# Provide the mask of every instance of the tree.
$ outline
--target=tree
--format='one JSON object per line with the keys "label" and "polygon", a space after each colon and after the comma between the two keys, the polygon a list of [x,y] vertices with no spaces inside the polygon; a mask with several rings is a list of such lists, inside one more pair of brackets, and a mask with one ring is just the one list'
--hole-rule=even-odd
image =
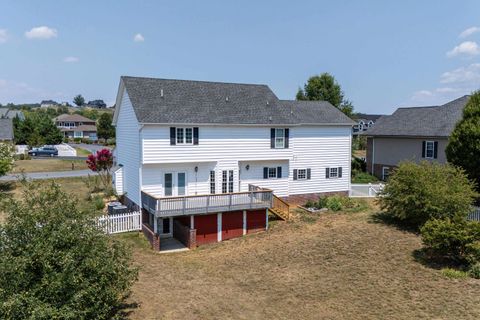
{"label": "tree", "polygon": [[83,96],[81,94],[77,94],[79,95],[75,96],[73,100],[74,104],[78,106],[79,107],[83,106],[85,104],[85,100]]}
{"label": "tree", "polygon": [[113,166],[113,155],[109,149],[105,148],[96,152],[96,154],[90,154],[86,161],[88,168],[94,172],[97,172],[106,190],[110,189],[112,187],[111,184],[112,183],[110,170]]}
{"label": "tree", "polygon": [[12,170],[14,163],[14,153],[13,146],[9,143],[4,142],[0,142],[0,176],[3,176]]}
{"label": "tree", "polygon": [[113,115],[110,113],[103,113],[100,117],[97,124],[97,133],[98,137],[106,140],[115,137],[115,128],[112,123],[113,119]]}
{"label": "tree", "polygon": [[447,161],[464,169],[469,177],[476,182],[477,190],[480,189],[480,90],[472,94],[463,111],[463,117],[456,125],[449,139],[449,140],[446,150]]}
{"label": "tree", "polygon": [[476,194],[473,183],[469,181],[463,170],[449,164],[445,165],[423,161],[419,165],[409,161],[400,163],[399,167],[391,174],[379,200],[380,207],[394,218],[416,228],[421,227],[428,219],[441,219],[457,217],[464,218],[471,212],[471,207]]}
{"label": "tree", "polygon": [[327,101],[351,118],[353,114],[353,104],[348,100],[344,98],[344,94],[340,86],[333,76],[328,73],[322,73],[321,75],[311,76],[308,80],[303,89],[299,88],[295,99],[301,100]]}
{"label": "tree", "polygon": [[95,221],[91,215],[80,211],[75,198],[64,192],[59,185],[52,183],[42,187],[24,181],[24,192],[21,198],[8,200],[3,203],[2,210],[7,213],[6,223],[0,225],[0,319],[110,319],[115,317],[137,275],[137,270],[131,266],[131,254],[124,244],[112,237],[105,235],[96,225]]}
{"label": "tree", "polygon": [[17,117],[13,119],[15,142],[21,144],[27,144],[31,146],[39,146],[45,144],[49,144],[54,145],[62,142],[63,136],[61,132],[50,118],[45,112],[37,112],[33,113],[27,113],[23,121]]}

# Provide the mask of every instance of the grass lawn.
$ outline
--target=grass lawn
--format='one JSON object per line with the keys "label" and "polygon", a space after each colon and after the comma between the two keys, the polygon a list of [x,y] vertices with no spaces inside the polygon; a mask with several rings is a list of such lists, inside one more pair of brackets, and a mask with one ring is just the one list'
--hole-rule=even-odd
{"label": "grass lawn", "polygon": [[87,156],[91,154],[91,152],[83,148],[78,147],[74,147],[74,148],[77,152],[77,156],[81,156],[82,157]]}
{"label": "grass lawn", "polygon": [[373,221],[372,211],[350,214],[339,214],[327,213],[319,215],[304,213],[288,223],[277,221],[271,222],[269,231],[198,248],[192,251],[163,255],[151,251],[143,237],[136,232],[117,236],[134,247],[134,259],[140,268],[139,281],[134,285],[130,302],[139,304],[138,308],[131,310],[130,318],[137,319],[325,319],[480,319],[480,280],[470,279],[449,279],[441,271],[430,268],[415,260],[413,252],[423,246],[418,235],[399,230],[394,227]]}
{"label": "grass lawn", "polygon": [[85,160],[73,160],[51,159],[36,159],[34,160],[16,160],[14,169],[12,173],[20,173],[23,169],[25,173],[26,172],[40,172],[63,171],[68,171],[72,170],[72,162],[74,165],[74,169],[79,170],[88,169]]}

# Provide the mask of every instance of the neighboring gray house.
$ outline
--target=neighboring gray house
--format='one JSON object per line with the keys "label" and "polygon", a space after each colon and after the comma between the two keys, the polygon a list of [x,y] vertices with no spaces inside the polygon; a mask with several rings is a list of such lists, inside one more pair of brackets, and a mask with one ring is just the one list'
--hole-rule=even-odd
{"label": "neighboring gray house", "polygon": [[0,118],[0,141],[12,141],[13,139],[13,124],[12,119],[4,118]]}
{"label": "neighboring gray house", "polygon": [[375,123],[382,115],[374,114],[368,114],[358,113],[354,119],[356,123],[353,127],[353,133],[354,135],[358,135],[369,129],[373,127]]}
{"label": "neighboring gray house", "polygon": [[26,118],[21,110],[14,110],[7,108],[0,108],[0,118],[7,118],[12,119],[18,116],[19,118],[19,119],[23,120]]}
{"label": "neighboring gray house", "polygon": [[470,96],[466,95],[440,106],[400,108],[391,115],[381,117],[372,128],[365,133],[367,137],[367,171],[380,179],[385,180],[388,176],[391,169],[397,166],[399,162],[406,160],[419,161],[424,160],[446,163],[445,149],[450,135],[456,124],[462,117],[463,110]]}
{"label": "neighboring gray house", "polygon": [[53,119],[56,125],[61,131],[63,133],[64,137],[72,139],[79,138],[84,138],[89,139],[93,141],[97,141],[97,134],[96,121],[77,114],[63,114]]}

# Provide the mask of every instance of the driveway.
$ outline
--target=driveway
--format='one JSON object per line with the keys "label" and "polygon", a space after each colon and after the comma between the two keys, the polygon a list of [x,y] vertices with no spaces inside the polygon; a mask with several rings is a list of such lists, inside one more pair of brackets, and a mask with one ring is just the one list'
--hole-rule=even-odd
{"label": "driveway", "polygon": [[[84,177],[90,175],[96,175],[93,171],[87,169],[87,170],[62,171],[54,172],[49,172],[27,173],[24,174],[27,179],[37,180],[40,179],[65,178],[74,177]],[[11,181],[20,180],[23,176],[19,174],[10,174],[5,176],[0,177],[0,181]]]}
{"label": "driveway", "polygon": [[86,144],[82,143],[76,144],[70,143],[72,144],[68,144],[72,147],[77,147],[85,149],[91,152],[92,153],[94,153],[98,151],[106,148],[111,150],[112,148],[108,146],[106,146],[95,144]]}

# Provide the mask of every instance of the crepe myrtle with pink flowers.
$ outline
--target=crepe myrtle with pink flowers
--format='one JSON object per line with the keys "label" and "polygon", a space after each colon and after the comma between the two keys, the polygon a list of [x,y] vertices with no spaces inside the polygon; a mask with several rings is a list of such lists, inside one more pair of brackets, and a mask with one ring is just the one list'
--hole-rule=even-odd
{"label": "crepe myrtle with pink flowers", "polygon": [[95,172],[97,172],[105,187],[106,188],[110,187],[111,183],[111,169],[113,166],[113,155],[110,150],[105,148],[96,152],[95,154],[90,154],[87,159],[86,162],[89,169]]}

